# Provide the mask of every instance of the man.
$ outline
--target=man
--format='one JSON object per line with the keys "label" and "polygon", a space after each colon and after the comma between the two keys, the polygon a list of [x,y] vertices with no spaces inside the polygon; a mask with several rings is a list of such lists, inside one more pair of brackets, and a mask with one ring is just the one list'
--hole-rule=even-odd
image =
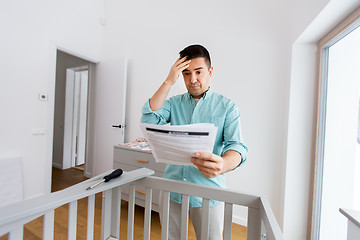
{"label": "man", "polygon": [[[239,111],[235,104],[227,98],[212,91],[210,87],[210,80],[213,69],[208,51],[202,45],[190,45],[180,52],[180,56],[171,68],[167,78],[160,87],[142,109],[142,122],[153,124],[164,124],[181,125],[199,123],[213,123],[218,129],[213,152],[196,152],[191,160],[194,166],[167,165],[163,177],[175,180],[225,188],[225,173],[234,169],[246,161],[247,149],[242,136]],[[176,193],[170,193],[170,212],[169,239],[178,239],[180,235],[181,195]],[[210,239],[222,239],[223,223],[223,203],[211,200],[210,221]],[[201,214],[202,198],[190,196],[190,216],[193,223],[197,238],[200,239]],[[169,90],[177,81],[182,73],[188,93],[178,95],[166,100]]]}

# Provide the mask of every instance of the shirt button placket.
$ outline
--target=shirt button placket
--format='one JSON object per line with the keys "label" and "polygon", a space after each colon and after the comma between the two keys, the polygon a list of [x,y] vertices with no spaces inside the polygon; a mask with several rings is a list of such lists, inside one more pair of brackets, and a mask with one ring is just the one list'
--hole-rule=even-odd
{"label": "shirt button placket", "polygon": [[189,166],[184,166],[183,173],[183,180],[184,182],[188,180],[189,174]]}

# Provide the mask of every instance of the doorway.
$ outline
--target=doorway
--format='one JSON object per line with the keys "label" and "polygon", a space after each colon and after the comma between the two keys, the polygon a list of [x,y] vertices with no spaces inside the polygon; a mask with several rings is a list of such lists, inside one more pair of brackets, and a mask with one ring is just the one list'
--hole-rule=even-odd
{"label": "doorway", "polygon": [[346,30],[332,37],[330,41],[320,44],[321,50],[321,89],[319,119],[319,130],[317,166],[315,198],[313,239],[346,239],[347,233],[347,219],[340,214],[339,208],[355,209],[360,210],[358,202],[360,199],[360,180],[359,131],[360,67],[359,69],[360,57],[360,21],[359,18],[353,24],[349,24]]}
{"label": "doorway", "polygon": [[91,62],[81,58],[72,55],[57,49],[56,68],[55,93],[54,126],[53,139],[53,154],[52,163],[53,167],[61,169],[66,169],[80,165],[83,170],[86,166],[86,159],[87,119],[87,112],[89,99],[88,96],[90,82],[89,79],[89,72],[91,68]]}
{"label": "doorway", "polygon": [[[67,99],[67,78],[73,78],[73,84],[68,84],[74,87],[69,95],[74,96],[76,77],[88,79],[87,94],[87,107],[82,107],[87,109],[86,118],[86,126],[83,124],[83,132],[86,132],[81,145],[85,145],[85,149],[81,150],[84,157],[84,170],[83,175],[86,177],[91,177],[110,170],[113,168],[113,146],[124,142],[125,130],[126,125],[125,121],[127,70],[127,57],[121,56],[114,59],[106,59],[101,62],[92,60],[89,58],[78,57],[83,55],[72,55],[73,51],[65,52],[57,48],[56,64],[54,117],[52,151],[52,164],[53,168],[63,169],[70,168],[77,160],[81,162],[79,155],[81,153],[79,148],[81,140],[77,138],[77,131],[72,130],[79,123],[72,117],[67,118],[65,115],[66,109],[66,101],[69,101],[73,108],[70,112],[73,116],[80,112],[78,111],[74,114],[74,102]],[[65,132],[65,118],[70,122],[71,130]],[[67,132],[70,137],[66,138],[65,133]],[[70,147],[65,148],[65,144]],[[63,152],[66,148],[68,152]],[[64,157],[66,153],[68,157]]]}

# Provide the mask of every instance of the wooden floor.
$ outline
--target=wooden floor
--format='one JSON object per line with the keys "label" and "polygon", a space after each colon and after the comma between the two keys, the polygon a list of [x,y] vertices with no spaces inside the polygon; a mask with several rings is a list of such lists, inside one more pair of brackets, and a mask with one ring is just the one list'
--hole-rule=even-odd
{"label": "wooden floor", "polygon": [[[76,169],[58,170],[60,169],[53,168],[52,177],[52,192],[61,190],[87,179],[87,178],[83,176],[83,171]],[[56,209],[55,210],[54,239],[59,240],[67,239],[68,209],[68,205],[65,205]],[[87,210],[87,198],[78,200],[77,236],[77,240],[86,240]],[[24,227],[24,240],[37,240],[42,239],[42,234],[43,218],[41,217],[28,223]],[[143,239],[144,209],[141,207],[135,206],[134,239]],[[102,199],[100,193],[95,196],[95,211],[94,234],[94,239],[101,239],[101,203]],[[121,207],[120,240],[127,239],[127,202],[122,200]],[[151,239],[161,239],[161,229],[158,212],[152,211],[151,232]],[[232,240],[246,240],[246,228],[242,226],[233,223]],[[189,222],[189,231],[188,240],[196,240],[193,226]],[[7,235],[0,237],[0,240],[7,240]]]}

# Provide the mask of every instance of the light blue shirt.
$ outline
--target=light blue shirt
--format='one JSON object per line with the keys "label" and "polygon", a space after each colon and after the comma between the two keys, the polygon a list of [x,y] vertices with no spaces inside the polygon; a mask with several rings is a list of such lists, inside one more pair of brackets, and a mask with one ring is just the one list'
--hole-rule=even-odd
{"label": "light blue shirt", "polygon": [[[156,111],[152,111],[149,104],[149,99],[142,108],[142,117],[141,122],[145,123],[161,125],[169,123],[172,125],[182,125],[200,123],[213,123],[218,129],[213,150],[214,154],[221,156],[228,150],[233,150],[239,152],[243,158],[241,164],[246,161],[248,149],[242,135],[240,119],[240,113],[234,102],[222,95],[215,93],[210,88],[196,104],[195,99],[188,93],[175,96],[165,101],[162,108]],[[188,166],[167,164],[163,177],[170,179],[217,187],[226,188],[225,178],[224,174],[211,178],[207,178],[199,172],[195,166]],[[198,197],[190,196],[190,207],[202,207],[202,199]],[[170,199],[175,202],[181,203],[181,194],[175,193],[170,193]],[[211,200],[211,206],[218,205],[217,201]]]}

